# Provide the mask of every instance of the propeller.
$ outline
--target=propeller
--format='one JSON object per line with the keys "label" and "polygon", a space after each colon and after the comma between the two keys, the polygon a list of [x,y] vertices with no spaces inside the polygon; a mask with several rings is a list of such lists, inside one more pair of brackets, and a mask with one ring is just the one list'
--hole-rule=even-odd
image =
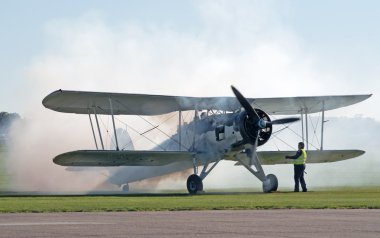
{"label": "propeller", "polygon": [[257,120],[261,119],[260,118],[257,113],[251,106],[250,104],[244,96],[233,86],[231,86],[232,90],[235,95],[235,96],[241,105],[245,110],[250,118],[255,118]]}
{"label": "propeller", "polygon": [[290,118],[286,118],[274,120],[270,122],[269,123],[273,125],[284,124],[290,123],[300,120],[300,118],[296,117],[288,117]]}
{"label": "propeller", "polygon": [[274,125],[291,123],[300,120],[300,118],[294,117],[284,118],[271,121],[267,121],[261,118],[260,117],[256,111],[250,104],[246,98],[233,86],[231,84],[231,88],[235,96],[241,105],[245,110],[246,111],[249,118],[249,123],[258,125],[256,126],[255,127],[257,131],[258,131],[265,128],[269,125]]}
{"label": "propeller", "polygon": [[263,129],[270,125],[278,125],[290,123],[300,120],[300,118],[296,117],[291,117],[287,118],[279,119],[271,121],[267,121],[261,118],[259,120],[257,123],[259,129]]}

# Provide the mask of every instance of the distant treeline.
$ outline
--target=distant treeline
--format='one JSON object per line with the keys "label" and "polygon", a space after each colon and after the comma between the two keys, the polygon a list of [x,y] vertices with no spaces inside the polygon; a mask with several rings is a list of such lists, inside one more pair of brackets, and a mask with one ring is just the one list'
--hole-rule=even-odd
{"label": "distant treeline", "polygon": [[[3,137],[5,137],[9,134],[12,123],[13,123],[21,119],[20,115],[16,113],[0,112],[0,139],[7,139]],[[1,138],[2,137],[4,138]]]}

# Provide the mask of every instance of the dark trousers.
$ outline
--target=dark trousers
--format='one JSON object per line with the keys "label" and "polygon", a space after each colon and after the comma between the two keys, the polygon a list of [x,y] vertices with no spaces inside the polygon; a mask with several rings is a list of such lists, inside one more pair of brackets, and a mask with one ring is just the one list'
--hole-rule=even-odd
{"label": "dark trousers", "polygon": [[303,164],[299,165],[294,165],[294,178],[295,184],[294,191],[299,191],[299,183],[301,183],[301,186],[303,191],[307,191],[306,184],[304,178],[305,165]]}

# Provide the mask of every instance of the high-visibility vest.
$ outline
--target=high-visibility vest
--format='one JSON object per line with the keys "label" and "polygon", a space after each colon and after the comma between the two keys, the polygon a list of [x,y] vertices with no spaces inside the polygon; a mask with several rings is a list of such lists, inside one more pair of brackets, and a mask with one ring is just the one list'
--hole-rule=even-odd
{"label": "high-visibility vest", "polygon": [[302,152],[300,156],[296,159],[294,160],[294,164],[296,165],[300,165],[305,164],[307,158],[307,154],[305,150],[303,149],[301,149],[301,153]]}

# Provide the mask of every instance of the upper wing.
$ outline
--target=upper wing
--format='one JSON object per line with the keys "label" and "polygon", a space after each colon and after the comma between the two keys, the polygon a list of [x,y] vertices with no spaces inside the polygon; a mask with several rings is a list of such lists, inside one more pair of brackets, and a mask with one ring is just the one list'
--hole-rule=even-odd
{"label": "upper wing", "polygon": [[320,96],[298,97],[269,98],[259,98],[254,101],[253,105],[262,109],[269,114],[284,115],[292,115],[307,111],[307,113],[314,113],[318,112],[331,110],[339,108],[344,107],[358,103],[372,96],[372,94],[367,94],[365,95],[351,95],[329,96]]}
{"label": "upper wing", "polygon": [[138,166],[157,166],[169,164],[174,162],[185,161],[192,163],[193,157],[193,153],[185,151],[118,151],[96,150],[80,150],[65,153],[57,156],[53,159],[54,163],[59,165],[66,166]]}
{"label": "upper wing", "polygon": [[[311,150],[307,152],[307,164],[312,163],[319,163],[334,162],[338,161],[345,160],[357,157],[365,153],[364,151],[360,150],[322,150],[324,151],[318,150]],[[293,159],[285,159],[285,155],[292,155],[296,153],[293,151],[261,151],[257,152],[260,160],[263,165],[287,164],[293,163]],[[245,154],[241,154],[239,158],[244,162],[248,164],[248,159]],[[240,165],[239,161],[236,165]]]}
{"label": "upper wing", "polygon": [[[191,97],[175,96],[136,94],[113,93],[95,92],[73,91],[57,90],[44,98],[42,102],[45,107],[57,111],[61,112],[83,114],[94,113],[94,108],[97,114],[104,114],[111,115],[111,110],[110,101],[112,101],[113,115],[158,115],[177,111],[196,110],[212,110],[235,111],[241,108],[241,106],[235,97]],[[247,100],[255,107],[260,108],[269,114],[288,115],[298,114],[305,110],[309,113],[313,113],[325,110],[325,111],[347,106],[360,102],[372,96],[368,94],[366,95],[321,96],[301,97],[263,98],[248,98]]]}

